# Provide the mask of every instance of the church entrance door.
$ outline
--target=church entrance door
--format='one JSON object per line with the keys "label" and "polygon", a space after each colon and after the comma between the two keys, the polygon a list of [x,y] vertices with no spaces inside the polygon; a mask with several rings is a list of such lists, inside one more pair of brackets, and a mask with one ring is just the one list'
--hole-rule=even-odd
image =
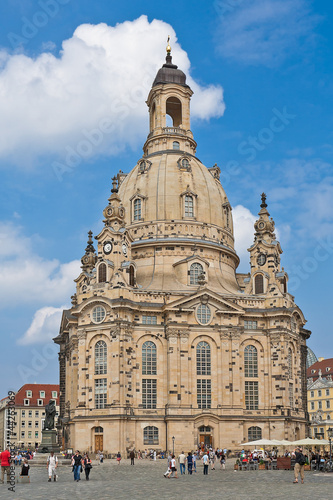
{"label": "church entrance door", "polygon": [[199,444],[200,448],[204,450],[206,448],[204,447],[208,447],[212,446],[213,442],[212,428],[209,426],[201,426],[199,429]]}
{"label": "church entrance door", "polygon": [[103,435],[95,435],[95,453],[96,453],[103,450]]}

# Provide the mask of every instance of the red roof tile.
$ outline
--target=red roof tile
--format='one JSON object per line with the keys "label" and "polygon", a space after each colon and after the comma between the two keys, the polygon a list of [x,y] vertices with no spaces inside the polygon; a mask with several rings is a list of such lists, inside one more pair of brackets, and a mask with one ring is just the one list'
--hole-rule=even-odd
{"label": "red roof tile", "polygon": [[326,377],[328,375],[332,375],[333,377],[333,358],[329,358],[321,361],[318,361],[312,365],[307,369],[307,378],[312,378],[313,380],[314,381],[318,379],[319,375],[319,371],[320,369],[322,373],[322,377]]}
{"label": "red roof tile", "polygon": [[[60,391],[59,385],[55,384],[31,384],[26,384],[21,387],[18,391],[15,396],[15,406],[24,406],[24,399],[29,399],[30,401],[29,407],[39,406],[40,407],[37,403],[37,399],[43,399],[44,403],[43,407],[48,403],[50,399],[56,399],[56,405],[59,405],[59,389]],[[32,398],[27,398],[26,391],[30,391],[28,390],[32,391]],[[40,398],[40,391],[45,391],[45,398]],[[57,391],[57,398],[52,398],[52,391]]]}

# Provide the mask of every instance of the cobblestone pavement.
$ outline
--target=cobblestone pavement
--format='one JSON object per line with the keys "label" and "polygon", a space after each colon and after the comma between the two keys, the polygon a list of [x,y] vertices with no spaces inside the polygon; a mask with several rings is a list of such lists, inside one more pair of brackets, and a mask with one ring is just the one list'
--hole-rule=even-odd
{"label": "cobblestone pavement", "polygon": [[136,460],[134,466],[130,465],[129,460],[123,460],[118,467],[116,460],[107,460],[101,465],[94,462],[90,481],[86,481],[83,473],[79,483],[74,482],[70,466],[59,466],[58,470],[59,478],[58,482],[47,483],[47,468],[32,466],[30,470],[31,484],[15,484],[15,493],[8,491],[6,484],[0,484],[0,499],[16,499],[29,498],[33,500],[78,499],[109,500],[143,500],[156,499],[160,500],[182,498],[223,498],[241,500],[270,500],[291,499],[312,500],[318,498],[322,500],[333,500],[333,473],[305,472],[305,483],[293,484],[293,471],[233,471],[234,460],[230,459],[227,463],[227,469],[223,471],[218,468],[214,471],[209,470],[208,476],[204,476],[202,464],[198,464],[198,473],[191,475],[179,475],[179,479],[166,479],[162,476],[166,469],[166,460]]}

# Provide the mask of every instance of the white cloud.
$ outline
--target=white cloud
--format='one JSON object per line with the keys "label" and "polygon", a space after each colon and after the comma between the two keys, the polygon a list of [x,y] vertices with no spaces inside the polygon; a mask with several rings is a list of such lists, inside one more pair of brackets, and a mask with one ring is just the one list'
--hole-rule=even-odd
{"label": "white cloud", "polygon": [[216,11],[219,15],[219,26],[217,32],[217,38],[218,50],[224,57],[234,59],[246,64],[275,66],[293,53],[299,53],[303,50],[313,46],[315,37],[313,30],[320,18],[312,14],[310,1],[306,0],[215,0]]}
{"label": "white cloud", "polygon": [[80,262],[76,260],[66,263],[61,263],[57,260],[46,260],[33,251],[33,241],[39,236],[29,237],[25,236],[21,228],[9,223],[1,222],[0,227],[0,308],[12,307],[28,304],[60,304],[68,299],[75,289],[73,281],[80,273]]}
{"label": "white cloud", "polygon": [[61,318],[63,309],[68,308],[68,306],[62,306],[58,308],[52,307],[44,307],[36,311],[30,326],[24,334],[17,342],[20,345],[25,345],[39,343],[47,343],[53,338],[58,335],[59,331]]}
{"label": "white cloud", "polygon": [[235,249],[241,261],[238,271],[241,272],[245,272],[249,271],[249,252],[246,250],[253,244],[254,238],[254,224],[258,217],[252,214],[250,210],[245,207],[241,205],[236,205],[232,211],[234,228],[235,242]]}
{"label": "white cloud", "polygon": [[[188,82],[195,92],[192,102],[192,114],[194,118],[207,119],[214,116],[220,116],[224,113],[223,89],[219,86],[202,87],[189,76],[190,62],[186,53],[179,45],[173,28],[163,21],[153,20],[150,24],[145,15],[135,20],[124,22],[113,27],[103,24],[95,25],[85,24],[78,27],[71,38],[63,42],[60,57],[46,52],[33,59],[22,54],[11,55],[2,51],[0,55],[0,95],[6,95],[6,99],[0,99],[0,159],[7,159],[26,167],[32,160],[45,154],[53,154],[65,157],[71,151],[79,149],[79,156],[85,157],[102,154],[116,154],[127,146],[134,147],[143,141],[148,130],[147,108],[145,100],[158,69],[163,64],[167,36],[171,35],[173,60],[188,76]],[[87,153],[78,147],[88,136],[93,137]],[[102,125],[108,119],[108,132]]]}

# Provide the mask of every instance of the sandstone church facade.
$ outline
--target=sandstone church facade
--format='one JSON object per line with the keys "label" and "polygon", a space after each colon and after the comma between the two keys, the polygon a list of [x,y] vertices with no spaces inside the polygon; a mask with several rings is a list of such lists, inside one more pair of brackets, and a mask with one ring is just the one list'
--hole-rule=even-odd
{"label": "sandstone church facade", "polygon": [[[235,251],[231,207],[219,178],[220,170],[216,165],[207,169],[196,156],[196,143],[190,128],[190,102],[192,91],[186,83],[186,75],[172,63],[171,50],[168,45],[166,62],[157,74],[148,97],[150,128],[141,159],[128,175],[120,171],[114,179],[111,194],[104,212],[104,227],[96,237],[96,251],[90,233],[71,309],[64,311],[59,335],[54,340],[60,347],[60,443],[65,448],[95,451],[101,449],[111,452],[150,448],[157,449],[194,449],[200,442],[239,450],[242,442],[258,438],[279,439],[297,439],[307,436],[306,340],[311,333],[304,328],[305,318],[288,291],[288,277],[280,262],[282,250],[274,234],[274,223],[267,209],[266,198],[263,194],[258,219],[254,226],[254,243],[249,242],[250,273],[242,274],[235,272],[240,261]],[[172,126],[167,126],[166,114],[172,118]]]}

